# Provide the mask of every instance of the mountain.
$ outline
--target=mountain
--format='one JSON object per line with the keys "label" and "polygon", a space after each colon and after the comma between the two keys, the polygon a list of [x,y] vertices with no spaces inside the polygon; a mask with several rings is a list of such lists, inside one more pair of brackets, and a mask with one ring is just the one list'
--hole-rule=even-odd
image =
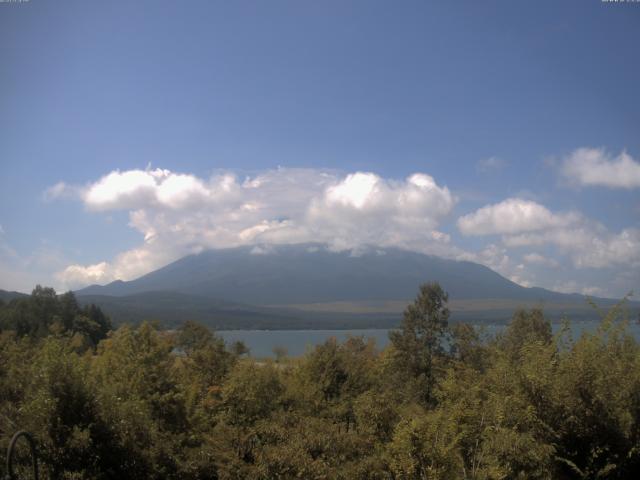
{"label": "mountain", "polygon": [[[142,318],[157,318],[173,323],[181,319],[195,319],[226,328],[303,328],[342,325],[386,326],[397,322],[404,307],[416,294],[420,284],[437,280],[449,294],[453,316],[459,319],[505,320],[519,306],[542,305],[556,317],[568,312],[580,316],[593,314],[582,295],[569,295],[538,288],[525,288],[510,281],[487,267],[469,261],[456,261],[393,248],[367,250],[358,255],[347,252],[333,252],[320,245],[306,244],[264,248],[246,247],[207,251],[185,257],[132,281],[116,281],[104,286],[95,285],[76,291],[79,301],[97,303],[117,319],[132,321]],[[601,299],[599,304],[610,305],[614,301]]]}
{"label": "mountain", "polygon": [[565,295],[542,289],[521,287],[486,267],[472,262],[450,260],[392,248],[371,250],[355,257],[348,252],[332,252],[315,245],[290,245],[274,247],[267,253],[257,253],[249,247],[205,251],[199,254],[188,256],[132,281],[116,281],[104,286],[94,285],[78,291],[78,295],[94,294],[120,296],[151,291],[172,291],[254,305],[278,305],[344,301],[387,300],[409,299],[414,297],[420,284],[429,281],[438,281],[453,299],[503,298],[514,299],[566,299]]}

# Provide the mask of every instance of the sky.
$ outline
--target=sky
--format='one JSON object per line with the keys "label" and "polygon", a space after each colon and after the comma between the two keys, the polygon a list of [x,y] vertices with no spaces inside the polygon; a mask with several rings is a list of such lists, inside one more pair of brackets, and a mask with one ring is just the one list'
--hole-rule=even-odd
{"label": "sky", "polygon": [[183,256],[206,249],[253,245],[255,254],[268,254],[270,245],[313,241],[356,255],[369,248],[395,247],[484,264],[519,284],[610,298],[640,289],[640,2],[566,1],[244,1],[118,1],[25,0],[0,2],[0,288],[28,292],[38,283],[61,290],[138,277]]}

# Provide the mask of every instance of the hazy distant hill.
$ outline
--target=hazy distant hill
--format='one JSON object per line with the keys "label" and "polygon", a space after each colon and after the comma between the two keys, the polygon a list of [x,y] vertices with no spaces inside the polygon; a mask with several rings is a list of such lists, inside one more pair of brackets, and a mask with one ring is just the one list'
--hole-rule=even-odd
{"label": "hazy distant hill", "polygon": [[[98,303],[117,321],[136,321],[146,318],[153,318],[171,324],[188,319],[198,320],[220,328],[327,328],[387,326],[397,324],[404,306],[415,297],[419,284],[429,281],[438,281],[450,295],[450,303],[454,319],[470,321],[505,321],[518,306],[542,305],[554,319],[568,313],[573,319],[594,317],[595,313],[580,294],[567,295],[539,288],[523,288],[486,267],[472,262],[456,261],[395,249],[374,249],[357,256],[344,252],[331,252],[318,245],[275,246],[266,253],[260,253],[251,247],[208,251],[188,256],[132,281],[117,281],[104,286],[94,285],[76,292],[82,303]],[[599,299],[598,303],[604,306],[612,304],[611,300]]]}
{"label": "hazy distant hill", "polygon": [[27,294],[13,291],[9,291],[1,290],[0,288],[0,300],[7,302],[15,298],[27,297],[28,295]]}

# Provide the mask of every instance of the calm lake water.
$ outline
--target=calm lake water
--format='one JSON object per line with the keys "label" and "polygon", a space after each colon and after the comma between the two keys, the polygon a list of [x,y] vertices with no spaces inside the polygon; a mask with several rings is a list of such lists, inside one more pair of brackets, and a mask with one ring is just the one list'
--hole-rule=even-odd
{"label": "calm lake water", "polygon": [[[308,350],[334,336],[338,341],[343,341],[350,336],[361,336],[374,339],[378,348],[382,349],[389,343],[388,336],[389,329],[356,329],[354,330],[229,330],[216,332],[229,343],[240,340],[244,342],[250,350],[250,354],[254,357],[273,357],[273,348],[278,347],[284,347],[290,356],[298,356],[304,354]],[[590,322],[572,322],[571,327],[572,335],[575,339],[584,331],[594,331],[599,322]],[[486,324],[482,326],[486,335],[493,335],[505,327],[502,325]],[[629,330],[640,342],[640,325],[633,323],[629,325]],[[554,332],[560,328],[561,324],[553,323]]]}

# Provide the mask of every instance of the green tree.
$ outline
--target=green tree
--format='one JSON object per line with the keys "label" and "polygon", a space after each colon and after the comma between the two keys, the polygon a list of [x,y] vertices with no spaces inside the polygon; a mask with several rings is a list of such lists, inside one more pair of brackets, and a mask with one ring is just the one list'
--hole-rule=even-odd
{"label": "green tree", "polygon": [[179,467],[184,450],[184,442],[189,430],[183,395],[173,375],[175,357],[172,353],[174,346],[170,335],[159,331],[151,324],[145,323],[137,328],[123,326],[99,344],[97,356],[91,363],[92,378],[97,392],[97,399],[100,415],[110,427],[117,443],[129,453],[121,460],[121,466],[132,478],[179,478]]}
{"label": "green tree", "polygon": [[387,452],[388,460],[395,478],[411,478],[429,480],[443,480],[464,478],[463,462],[458,449],[458,435],[456,423],[452,422],[447,413],[441,410],[437,410],[430,412],[417,412],[412,414],[410,418],[403,419],[395,430],[393,441],[389,444]]}
{"label": "green tree", "polygon": [[279,378],[277,370],[270,363],[262,364],[244,361],[237,364],[231,372],[222,390],[222,399],[223,417],[228,424],[236,426],[251,426],[260,419],[267,418],[278,407],[283,390],[283,386]]}
{"label": "green tree", "polygon": [[72,291],[58,296],[54,289],[37,285],[29,297],[15,299],[0,309],[0,330],[10,330],[15,332],[18,337],[27,336],[34,338],[43,338],[51,335],[72,337],[76,335],[78,344],[85,344],[89,347],[94,348],[100,340],[104,339],[112,327],[110,320],[98,306],[92,304],[81,309]]}
{"label": "green tree", "polygon": [[444,354],[443,341],[448,331],[449,310],[446,305],[448,300],[448,296],[438,283],[428,283],[421,286],[416,300],[405,309],[400,330],[390,332],[389,337],[393,346],[395,359],[399,367],[400,372],[408,375],[415,382],[420,400],[424,403],[430,403],[433,399],[433,391],[435,383],[435,374],[434,370],[436,358]]}
{"label": "green tree", "polygon": [[214,336],[210,329],[194,321],[187,321],[178,329],[175,341],[175,346],[188,354],[193,351],[197,350],[211,344],[214,338]]}
{"label": "green tree", "polygon": [[552,341],[552,334],[551,323],[544,316],[542,309],[538,308],[534,308],[528,311],[524,309],[520,309],[515,312],[511,320],[504,333],[498,337],[498,342],[500,347],[508,352],[516,357],[523,346],[533,342],[539,342],[543,344],[550,344]]}
{"label": "green tree", "polygon": [[33,361],[18,416],[19,425],[33,433],[38,441],[39,456],[47,478],[105,478],[121,472],[113,461],[118,448],[99,413],[94,391],[89,380],[89,364],[86,358],[79,357],[66,345],[64,339],[48,338],[40,346]]}
{"label": "green tree", "polygon": [[560,473],[568,478],[583,479],[601,478],[606,479],[624,479],[640,477],[640,345],[627,331],[628,321],[621,317],[621,306],[617,305],[606,314],[595,332],[584,332],[569,349],[562,351],[558,361],[553,391],[555,395],[554,409],[550,409],[544,420],[553,427],[557,446],[556,459]]}
{"label": "green tree", "polygon": [[487,347],[482,340],[479,333],[474,326],[466,323],[455,323],[451,329],[451,340],[450,353],[452,358],[479,371],[484,371],[489,361]]}

